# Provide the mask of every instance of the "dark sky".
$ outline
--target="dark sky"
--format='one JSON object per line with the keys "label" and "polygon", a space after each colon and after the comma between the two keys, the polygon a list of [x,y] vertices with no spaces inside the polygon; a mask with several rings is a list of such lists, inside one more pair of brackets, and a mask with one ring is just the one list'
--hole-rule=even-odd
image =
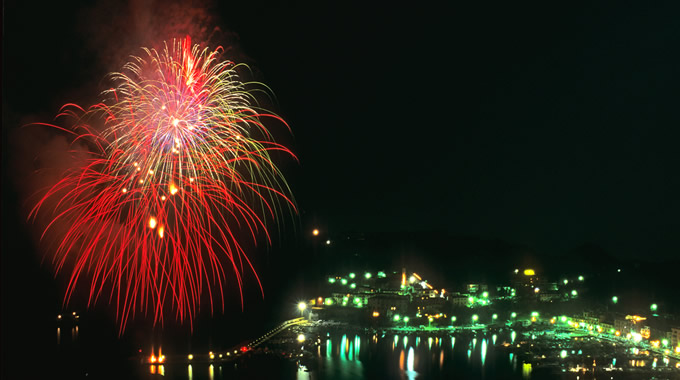
{"label": "dark sky", "polygon": [[[501,239],[528,245],[541,254],[559,254],[585,243],[599,244],[615,256],[675,257],[680,249],[678,143],[680,76],[680,25],[676,19],[680,5],[633,6],[619,1],[612,4],[452,2],[447,6],[411,2],[406,5],[383,7],[341,2],[282,2],[274,6],[246,1],[208,5],[196,17],[208,31],[221,28],[217,39],[250,62],[277,96],[276,110],[290,123],[293,133],[292,147],[301,162],[284,164],[300,208],[302,229],[316,223],[332,234],[347,231],[436,231]],[[26,119],[51,118],[63,102],[95,102],[100,83],[117,58],[137,51],[124,50],[141,39],[124,19],[140,7],[155,15],[154,1],[135,1],[126,6],[47,3],[38,7],[29,2],[7,1],[4,6],[3,39],[3,202],[14,205],[19,197],[13,187],[16,151],[7,140]],[[23,216],[4,206],[4,222],[21,223]]]}

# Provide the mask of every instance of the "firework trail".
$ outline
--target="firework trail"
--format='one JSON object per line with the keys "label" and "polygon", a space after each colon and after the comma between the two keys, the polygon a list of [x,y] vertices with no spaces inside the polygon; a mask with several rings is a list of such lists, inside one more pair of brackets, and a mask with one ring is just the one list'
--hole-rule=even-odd
{"label": "firework trail", "polygon": [[[64,105],[59,116],[74,117],[74,128],[45,124],[72,133],[73,144],[88,145],[89,158],[84,166],[70,170],[43,195],[31,212],[32,219],[39,213],[49,213],[50,221],[42,236],[57,223],[70,226],[55,248],[52,259],[57,271],[70,270],[70,277],[64,298],[66,304],[81,281],[89,283],[88,306],[103,297],[115,304],[121,334],[129,318],[138,313],[154,313],[153,323],[162,322],[168,301],[178,320],[191,320],[199,310],[202,296],[207,293],[211,312],[219,301],[224,312],[224,287],[227,273],[234,273],[243,305],[243,271],[253,271],[261,290],[260,281],[237,238],[238,231],[247,231],[254,241],[260,232],[268,238],[267,220],[277,220],[281,214],[296,210],[288,186],[271,158],[275,151],[295,158],[289,149],[275,142],[262,120],[274,118],[287,127],[281,118],[258,108],[250,84],[239,81],[236,63],[218,60],[222,49],[211,51],[192,46],[189,37],[164,48],[162,52],[145,48],[142,57],[132,57],[120,73],[109,74],[115,87],[103,93],[105,101],[85,109],[73,104]],[[267,93],[267,88],[259,84],[258,88]],[[97,123],[104,124],[103,128],[92,127]],[[48,199],[57,205],[48,207]]]}

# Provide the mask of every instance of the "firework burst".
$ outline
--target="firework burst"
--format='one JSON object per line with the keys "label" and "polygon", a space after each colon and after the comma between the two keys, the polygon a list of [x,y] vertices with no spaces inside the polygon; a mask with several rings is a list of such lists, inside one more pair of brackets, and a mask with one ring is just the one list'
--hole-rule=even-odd
{"label": "firework burst", "polygon": [[[295,210],[288,186],[272,158],[275,151],[294,157],[289,149],[275,142],[263,121],[272,118],[288,127],[281,118],[259,108],[249,84],[240,81],[237,73],[239,66],[230,61],[219,61],[221,50],[202,49],[187,38],[168,45],[161,51],[144,48],[142,56],[132,58],[119,73],[109,74],[115,87],[104,92],[103,102],[85,109],[73,104],[64,105],[59,116],[73,117],[76,121],[73,128],[54,127],[70,132],[75,143],[88,145],[88,161],[81,167],[71,169],[40,198],[30,214],[49,213],[50,222],[42,236],[57,223],[70,226],[54,249],[52,258],[57,272],[71,271],[64,299],[66,304],[81,281],[89,283],[89,305],[104,296],[115,304],[122,333],[129,318],[140,312],[152,312],[154,323],[162,322],[166,306],[170,306],[180,321],[192,320],[200,308],[202,295],[207,293],[211,312],[217,302],[224,311],[224,286],[227,275],[233,273],[243,300],[243,271],[253,271],[261,290],[260,281],[237,236],[239,231],[247,231],[254,241],[262,233],[269,240],[267,220],[277,220],[281,214]],[[264,85],[256,84],[258,89],[269,92]],[[56,206],[46,206],[50,199]]]}

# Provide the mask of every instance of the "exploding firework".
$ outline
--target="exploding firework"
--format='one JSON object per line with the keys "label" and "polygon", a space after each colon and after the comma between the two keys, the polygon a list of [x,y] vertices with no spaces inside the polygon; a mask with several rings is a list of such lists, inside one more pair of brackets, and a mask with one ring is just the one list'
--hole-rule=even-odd
{"label": "exploding firework", "polygon": [[[227,276],[233,272],[243,302],[243,271],[252,271],[261,290],[261,283],[239,240],[239,232],[247,231],[254,241],[263,233],[269,242],[267,220],[277,221],[281,214],[295,210],[288,186],[272,157],[276,153],[295,157],[289,149],[275,141],[262,121],[272,118],[288,128],[282,119],[258,107],[251,84],[240,81],[237,73],[241,66],[229,61],[219,61],[221,50],[202,49],[187,38],[168,45],[160,52],[154,49],[143,49],[144,55],[132,58],[121,71],[110,75],[115,87],[103,92],[103,102],[85,109],[73,104],[64,105],[59,116],[74,117],[75,123],[71,129],[46,124],[72,133],[74,145],[88,145],[88,159],[84,165],[70,170],[39,199],[30,216],[48,212],[50,221],[42,235],[57,224],[70,226],[54,247],[52,259],[57,272],[71,271],[63,302],[67,303],[80,282],[89,282],[88,305],[105,296],[114,304],[122,333],[129,318],[140,312],[153,312],[153,323],[162,322],[166,306],[170,306],[180,321],[192,320],[200,308],[202,295],[207,293],[211,312],[217,302],[224,311],[224,287]],[[255,84],[257,89],[268,92],[264,85]]]}

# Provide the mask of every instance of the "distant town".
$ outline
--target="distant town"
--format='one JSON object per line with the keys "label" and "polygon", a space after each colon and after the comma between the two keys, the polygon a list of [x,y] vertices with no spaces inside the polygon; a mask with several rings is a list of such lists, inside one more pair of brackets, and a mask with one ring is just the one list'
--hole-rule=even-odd
{"label": "distant town", "polygon": [[511,326],[530,328],[534,326],[551,327],[558,332],[624,342],[644,350],[650,350],[676,360],[680,359],[680,324],[677,317],[664,312],[657,303],[650,303],[647,310],[620,311],[619,296],[613,294],[607,302],[585,301],[589,292],[589,277],[582,275],[553,279],[545,278],[532,268],[517,268],[511,271],[510,282],[501,286],[492,286],[482,283],[469,283],[458,289],[443,289],[414,272],[404,268],[400,271],[356,272],[329,275],[317,295],[300,305],[301,314],[312,320],[338,321],[376,328],[387,328],[405,331],[425,331],[496,328]]}

